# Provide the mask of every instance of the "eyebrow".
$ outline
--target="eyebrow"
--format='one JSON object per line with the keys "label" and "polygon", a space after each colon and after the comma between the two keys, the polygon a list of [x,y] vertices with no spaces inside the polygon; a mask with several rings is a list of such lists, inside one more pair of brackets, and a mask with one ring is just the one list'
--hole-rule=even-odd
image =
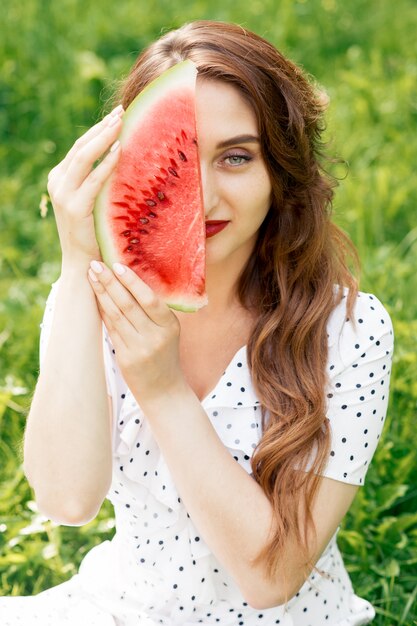
{"label": "eyebrow", "polygon": [[247,143],[259,143],[259,137],[251,135],[239,135],[241,136],[236,136],[221,142],[217,144],[217,148],[225,148],[229,147],[233,145]]}

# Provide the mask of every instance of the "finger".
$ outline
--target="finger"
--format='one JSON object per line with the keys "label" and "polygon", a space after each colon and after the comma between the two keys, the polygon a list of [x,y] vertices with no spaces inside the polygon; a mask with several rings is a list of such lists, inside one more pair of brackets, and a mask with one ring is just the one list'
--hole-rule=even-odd
{"label": "finger", "polygon": [[104,155],[107,149],[114,143],[121,128],[121,118],[118,116],[114,116],[107,126],[103,127],[101,132],[86,144],[77,150],[67,168],[63,184],[63,190],[66,192],[72,191],[79,188],[91,171],[95,162]]}
{"label": "finger", "polygon": [[136,329],[127,318],[114,301],[102,283],[98,279],[97,275],[90,268],[88,272],[89,281],[94,291],[100,309],[103,310],[107,320],[109,331],[111,335],[115,333],[121,337],[126,345],[130,344],[138,338],[138,333]]}
{"label": "finger", "polygon": [[115,353],[120,350],[127,347],[122,337],[118,334],[116,330],[113,326],[110,319],[96,298],[97,305],[99,312],[101,318],[107,330],[111,340]]}
{"label": "finger", "polygon": [[121,152],[120,147],[120,141],[117,140],[111,147],[108,153],[98,166],[93,169],[82,184],[80,189],[81,193],[86,192],[88,197],[95,199],[107,179],[115,168],[116,166]]}
{"label": "finger", "polygon": [[101,134],[106,127],[110,124],[115,117],[121,117],[124,112],[122,105],[120,105],[114,109],[99,122],[90,128],[80,137],[76,141],[63,160],[60,165],[62,174],[66,172],[75,155],[94,138]]}
{"label": "finger", "polygon": [[154,323],[160,326],[168,326],[172,324],[175,318],[172,312],[162,299],[134,272],[126,266],[118,263],[113,264],[113,270],[118,279],[130,292],[146,314]]}
{"label": "finger", "polygon": [[92,139],[102,132],[105,127],[111,120],[115,116],[122,116],[124,112],[122,105],[120,105],[114,109],[99,122],[90,128],[79,138],[76,141],[63,160],[48,173],[48,184],[58,175],[62,175],[66,172],[71,161],[76,153]]}
{"label": "finger", "polygon": [[141,334],[148,332],[151,321],[139,303],[125,286],[118,280],[110,269],[102,263],[93,260],[90,267],[96,279],[99,284],[96,288],[96,293],[102,293],[103,288],[115,305],[129,321],[136,330]]}
{"label": "finger", "polygon": [[[120,119],[124,112],[122,105],[119,105],[101,121],[92,127],[83,135],[77,140],[63,160],[59,163],[49,172],[47,188],[50,195],[53,195],[57,187],[62,187],[62,181],[72,162],[81,149],[85,146],[93,139],[103,132],[113,119],[118,118]],[[108,143],[107,145],[99,156],[108,148]]]}

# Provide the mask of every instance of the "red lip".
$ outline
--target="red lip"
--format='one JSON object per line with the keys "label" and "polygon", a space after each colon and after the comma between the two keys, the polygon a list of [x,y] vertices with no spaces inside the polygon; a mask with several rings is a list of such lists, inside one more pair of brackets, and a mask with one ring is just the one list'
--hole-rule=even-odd
{"label": "red lip", "polygon": [[213,236],[222,230],[228,225],[229,221],[211,220],[213,221],[207,221],[205,222],[206,230],[206,238],[209,238]]}

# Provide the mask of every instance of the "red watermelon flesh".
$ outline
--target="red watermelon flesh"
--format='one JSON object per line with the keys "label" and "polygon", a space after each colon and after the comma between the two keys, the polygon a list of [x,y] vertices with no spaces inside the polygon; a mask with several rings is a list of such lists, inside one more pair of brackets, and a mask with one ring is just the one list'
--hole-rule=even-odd
{"label": "red watermelon flesh", "polygon": [[110,266],[116,261],[131,267],[171,308],[193,312],[207,303],[205,291],[205,228],[196,133],[195,108],[195,89],[197,70],[192,62],[185,60],[166,71],[137,96],[124,114],[121,135],[121,153],[117,167],[97,199],[94,213],[97,238],[104,261]]}

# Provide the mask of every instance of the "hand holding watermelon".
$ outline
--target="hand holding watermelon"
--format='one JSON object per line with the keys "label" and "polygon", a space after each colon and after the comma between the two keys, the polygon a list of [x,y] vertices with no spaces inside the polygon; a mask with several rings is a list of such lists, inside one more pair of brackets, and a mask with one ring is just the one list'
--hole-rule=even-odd
{"label": "hand holding watermelon", "polygon": [[[96,240],[92,213],[96,197],[107,178],[113,170],[118,160],[118,142],[114,143],[120,130],[123,108],[118,107],[100,122],[91,128],[77,140],[62,162],[52,169],[48,178],[48,191],[54,208],[64,263],[82,262],[83,266],[92,259],[100,256],[98,245]],[[110,148],[109,152],[97,167],[93,169],[94,163]]]}
{"label": "hand holding watermelon", "polygon": [[109,333],[123,377],[142,407],[167,394],[171,395],[178,391],[183,392],[187,387],[180,364],[179,355],[179,345],[180,325],[175,315],[160,297],[129,268],[118,263],[114,264],[112,272],[105,264],[93,260],[88,273],[97,300],[100,313]]}

